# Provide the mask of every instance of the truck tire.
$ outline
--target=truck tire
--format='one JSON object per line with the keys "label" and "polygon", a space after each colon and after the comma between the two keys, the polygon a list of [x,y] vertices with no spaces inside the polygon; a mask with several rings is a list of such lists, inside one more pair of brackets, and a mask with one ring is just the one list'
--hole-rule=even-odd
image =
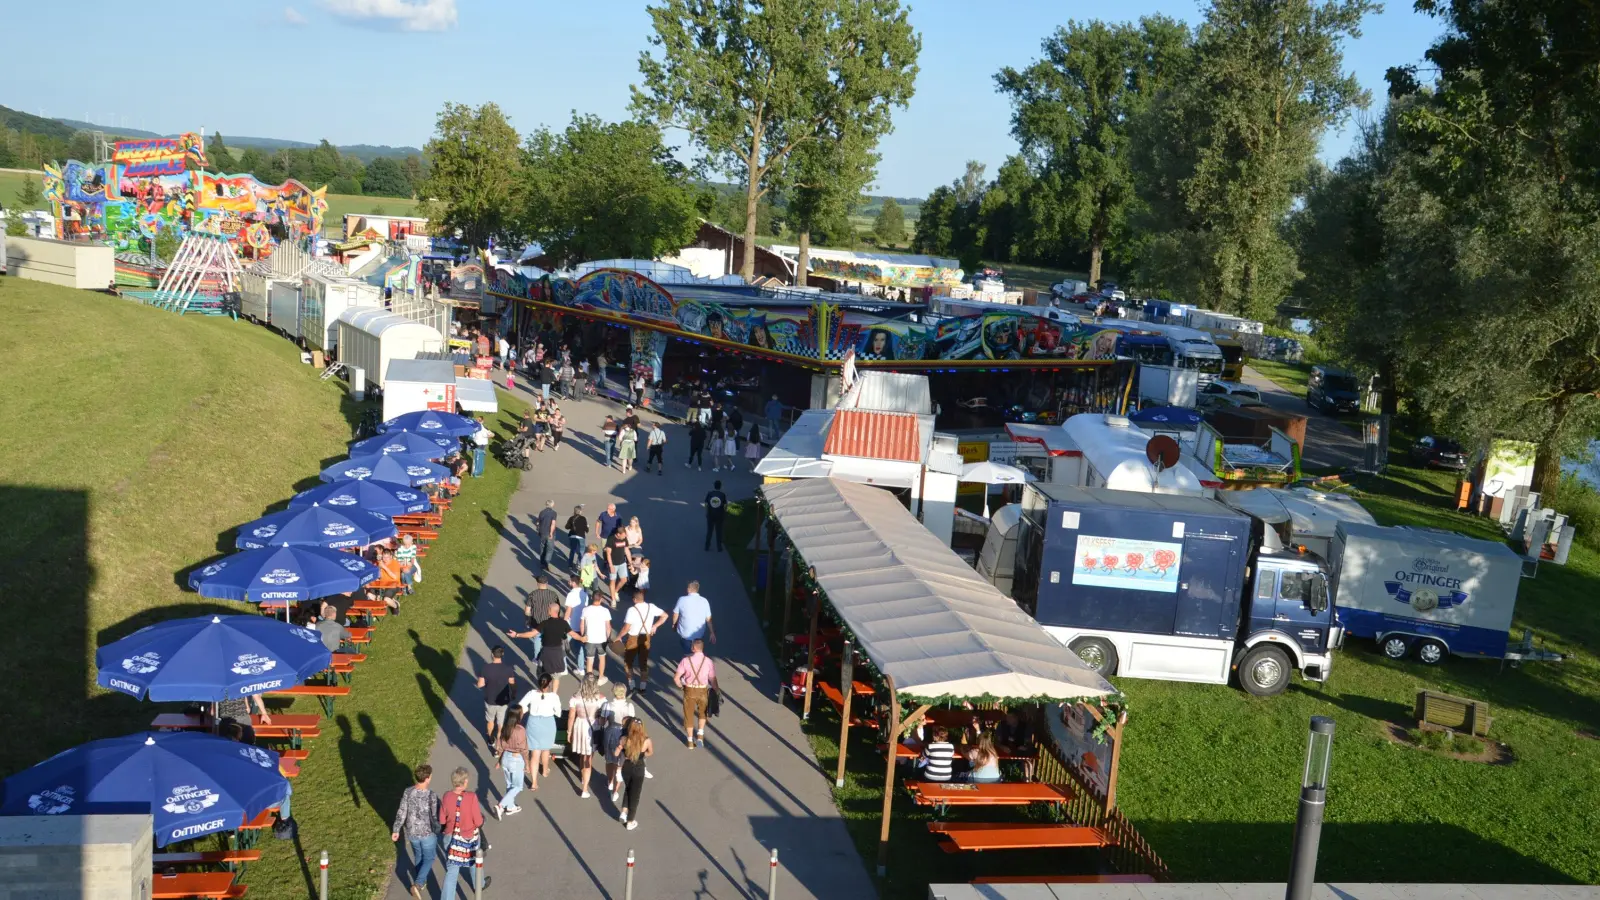
{"label": "truck tire", "polygon": [[1448,652],[1442,642],[1432,639],[1424,639],[1417,644],[1416,651],[1419,661],[1429,666],[1441,664]]}
{"label": "truck tire", "polygon": [[1400,635],[1390,635],[1380,639],[1380,649],[1383,655],[1392,660],[1402,660],[1409,654],[1411,645],[1408,639]]}
{"label": "truck tire", "polygon": [[1116,650],[1110,642],[1102,638],[1092,637],[1084,637],[1073,641],[1069,646],[1089,667],[1103,677],[1109,677],[1116,673],[1118,662]]}
{"label": "truck tire", "polygon": [[1242,659],[1238,667],[1238,680],[1242,689],[1255,696],[1272,696],[1283,692],[1289,684],[1293,667],[1287,653],[1279,647],[1264,643],[1251,648]]}

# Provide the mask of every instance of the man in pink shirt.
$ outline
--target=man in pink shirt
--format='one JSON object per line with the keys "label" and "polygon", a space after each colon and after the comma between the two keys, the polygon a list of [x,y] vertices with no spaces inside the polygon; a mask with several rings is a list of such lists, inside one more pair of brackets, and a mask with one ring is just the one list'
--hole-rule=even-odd
{"label": "man in pink shirt", "polygon": [[683,715],[686,744],[690,749],[704,745],[704,731],[706,726],[709,691],[717,686],[714,663],[704,654],[704,641],[697,638],[692,641],[690,654],[681,660],[675,672],[674,683],[684,690]]}

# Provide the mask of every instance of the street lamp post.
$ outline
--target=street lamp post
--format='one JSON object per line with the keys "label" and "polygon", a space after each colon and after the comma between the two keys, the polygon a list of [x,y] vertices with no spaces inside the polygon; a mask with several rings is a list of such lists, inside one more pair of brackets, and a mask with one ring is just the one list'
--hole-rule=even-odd
{"label": "street lamp post", "polygon": [[1334,719],[1315,715],[1311,720],[1291,861],[1286,900],[1310,900],[1315,882],[1315,871],[1325,806],[1327,781],[1331,762],[1331,750],[1335,727]]}

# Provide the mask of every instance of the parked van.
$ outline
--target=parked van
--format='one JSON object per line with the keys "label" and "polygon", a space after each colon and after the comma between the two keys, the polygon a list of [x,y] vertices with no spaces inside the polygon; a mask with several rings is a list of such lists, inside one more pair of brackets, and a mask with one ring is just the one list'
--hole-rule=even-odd
{"label": "parked van", "polygon": [[1315,365],[1310,372],[1306,402],[1308,406],[1331,413],[1345,412],[1354,413],[1359,409],[1360,394],[1356,377],[1347,371],[1324,365]]}

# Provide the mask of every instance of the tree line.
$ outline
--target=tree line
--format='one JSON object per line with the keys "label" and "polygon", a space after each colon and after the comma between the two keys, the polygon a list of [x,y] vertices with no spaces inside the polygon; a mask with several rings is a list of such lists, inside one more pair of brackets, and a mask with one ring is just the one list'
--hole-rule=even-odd
{"label": "tree line", "polygon": [[325,139],[312,148],[283,148],[267,151],[254,147],[246,147],[236,155],[227,147],[221,133],[214,133],[205,143],[209,171],[230,174],[251,174],[264,184],[279,184],[292,178],[314,189],[326,184],[330,193],[408,198],[416,195],[416,186],[423,180],[425,166],[422,158],[412,153],[403,158],[377,157],[365,163],[353,155],[342,153]]}

